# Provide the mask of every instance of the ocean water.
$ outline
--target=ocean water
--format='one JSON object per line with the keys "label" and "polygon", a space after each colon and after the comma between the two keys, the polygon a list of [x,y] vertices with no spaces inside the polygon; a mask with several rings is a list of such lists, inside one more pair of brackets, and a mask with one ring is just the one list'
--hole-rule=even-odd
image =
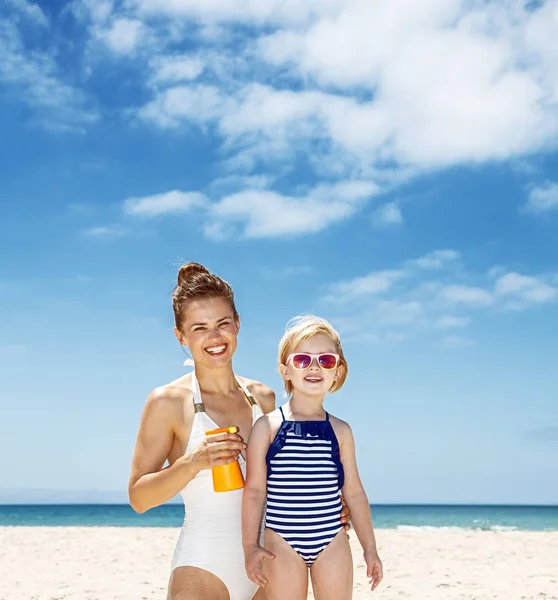
{"label": "ocean water", "polygon": [[[499,531],[504,530],[558,531],[558,506],[433,505],[375,505],[371,507],[375,528],[461,528]],[[180,527],[184,518],[184,510],[181,504],[168,504],[151,510],[141,515],[134,512],[130,506],[122,504],[113,505],[105,504],[63,504],[59,505],[0,505],[0,526],[102,526],[113,527]]]}

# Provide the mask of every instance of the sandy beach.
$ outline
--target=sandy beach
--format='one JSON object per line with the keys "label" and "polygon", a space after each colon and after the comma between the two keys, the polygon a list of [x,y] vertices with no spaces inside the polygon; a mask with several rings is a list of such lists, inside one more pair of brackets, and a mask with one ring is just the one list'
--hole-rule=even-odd
{"label": "sandy beach", "polygon": [[[385,579],[379,589],[372,594],[369,590],[360,549],[355,534],[351,532],[355,572],[354,599],[361,600],[367,597],[379,600],[495,600],[558,600],[558,532],[478,531],[451,529],[411,529],[377,530],[379,546],[385,569]],[[0,600],[165,600],[170,560],[178,530],[169,528],[45,527],[0,527]]]}

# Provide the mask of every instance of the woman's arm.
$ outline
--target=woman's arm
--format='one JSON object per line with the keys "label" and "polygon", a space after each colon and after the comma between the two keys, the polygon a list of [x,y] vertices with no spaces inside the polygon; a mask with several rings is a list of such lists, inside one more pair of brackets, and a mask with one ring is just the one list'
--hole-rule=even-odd
{"label": "woman's arm", "polygon": [[181,457],[168,467],[162,468],[170,452],[174,438],[173,399],[165,388],[160,388],[149,394],[141,419],[132,462],[128,491],[130,504],[136,512],[142,513],[171,499],[191,481],[201,469],[210,468],[219,464],[228,464],[237,458],[238,454],[245,446],[239,435],[226,433],[208,436],[199,447]]}
{"label": "woman's arm", "polygon": [[363,549],[365,561],[367,565],[367,576],[373,580],[372,590],[378,586],[383,576],[382,571],[382,565],[378,555],[369,502],[368,498],[361,482],[357,467],[354,439],[350,426],[344,422],[336,419],[340,436],[340,457],[344,469],[345,479],[342,492],[346,503],[351,513],[352,523],[359,541]]}
{"label": "woman's arm", "polygon": [[263,511],[267,490],[267,467],[265,457],[271,441],[271,429],[268,416],[264,416],[257,420],[250,435],[246,456],[247,475],[243,492],[242,511],[242,540],[245,556],[245,564],[248,577],[255,583],[263,587],[268,583],[261,570],[261,558],[274,558],[273,554],[260,547],[260,529]]}

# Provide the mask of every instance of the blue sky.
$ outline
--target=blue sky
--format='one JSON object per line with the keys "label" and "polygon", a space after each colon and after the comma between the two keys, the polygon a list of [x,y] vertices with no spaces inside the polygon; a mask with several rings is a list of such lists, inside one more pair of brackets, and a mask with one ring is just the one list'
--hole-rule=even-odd
{"label": "blue sky", "polygon": [[275,353],[287,319],[310,311],[329,318],[340,329],[351,371],[344,389],[327,400],[328,409],[354,426],[361,474],[371,502],[447,502],[558,503],[558,247],[558,69],[555,61],[558,2],[428,0],[370,3],[351,0],[321,2],[149,0],[6,1],[0,9],[0,312],[1,417],[0,422],[0,500],[124,500],[129,464],[142,405],[150,389],[183,374],[184,354],[174,338],[170,297],[178,266],[189,259],[203,263],[233,284],[243,324],[234,370],[281,390]]}

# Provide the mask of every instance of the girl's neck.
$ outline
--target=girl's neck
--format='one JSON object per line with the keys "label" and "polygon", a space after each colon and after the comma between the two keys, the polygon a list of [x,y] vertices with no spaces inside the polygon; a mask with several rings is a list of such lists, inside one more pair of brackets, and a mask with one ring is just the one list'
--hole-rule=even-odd
{"label": "girl's neck", "polygon": [[202,366],[196,366],[195,372],[201,391],[207,393],[222,396],[228,396],[235,392],[239,387],[233,371],[232,362],[222,367],[209,369]]}
{"label": "girl's neck", "polygon": [[289,409],[293,416],[293,420],[321,420],[325,419],[326,413],[323,404],[324,397],[320,397],[300,395],[294,389],[289,404]]}

